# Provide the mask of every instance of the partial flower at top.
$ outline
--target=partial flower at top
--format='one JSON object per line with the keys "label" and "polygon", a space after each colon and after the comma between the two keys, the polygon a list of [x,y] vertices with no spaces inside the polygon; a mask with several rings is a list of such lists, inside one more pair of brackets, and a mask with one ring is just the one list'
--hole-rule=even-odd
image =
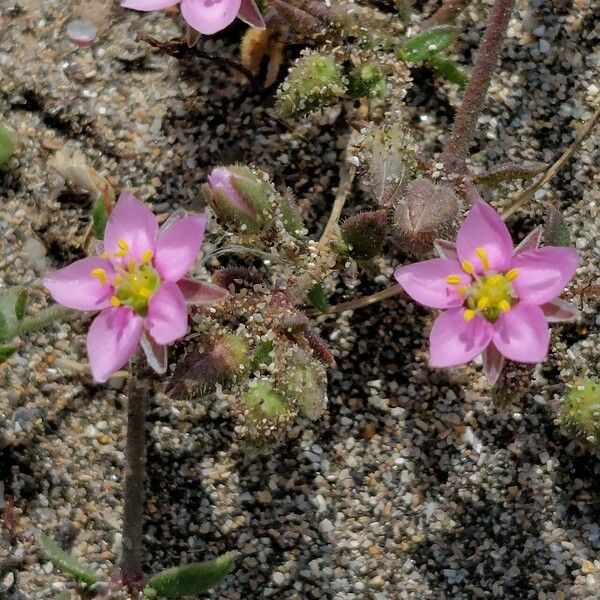
{"label": "partial flower at top", "polygon": [[578,317],[577,309],[558,297],[575,273],[579,256],[575,249],[560,247],[539,247],[542,229],[537,227],[514,251],[510,233],[499,215],[486,202],[478,201],[469,212],[458,233],[456,243],[438,240],[436,247],[441,257],[397,268],[394,276],[409,296],[425,306],[445,310],[436,320],[430,333],[430,365],[441,368],[455,366],[468,362],[481,353],[485,372],[492,385],[497,380],[505,358],[522,363],[536,363],[544,360],[548,352],[550,336],[548,322],[571,321]]}
{"label": "partial flower at top", "polygon": [[181,14],[190,27],[203,34],[213,34],[225,28],[233,22],[236,17],[255,28],[263,29],[266,25],[254,0],[123,0],[122,6],[128,8],[140,11],[151,11],[164,9],[177,4],[181,4]]}
{"label": "partial flower at top", "polygon": [[162,374],[167,368],[166,345],[184,336],[187,330],[188,314],[187,304],[205,304],[220,300],[227,296],[227,292],[219,287],[184,278],[194,265],[202,243],[207,217],[201,213],[172,218],[160,229],[152,212],[132,194],[124,192],[120,197],[107,221],[102,255],[80,260],[45,277],[43,283],[58,303],[73,309],[87,311],[101,311],[91,324],[87,340],[88,357],[93,377],[98,382],[104,382],[130,359],[140,343],[152,368]]}

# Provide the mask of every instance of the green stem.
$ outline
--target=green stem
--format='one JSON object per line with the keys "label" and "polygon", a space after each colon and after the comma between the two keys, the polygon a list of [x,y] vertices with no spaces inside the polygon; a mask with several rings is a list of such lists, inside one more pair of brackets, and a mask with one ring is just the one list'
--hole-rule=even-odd
{"label": "green stem", "polygon": [[25,318],[19,322],[14,332],[14,336],[20,336],[27,333],[41,329],[57,321],[63,320],[75,314],[74,310],[56,304],[42,310],[34,316]]}

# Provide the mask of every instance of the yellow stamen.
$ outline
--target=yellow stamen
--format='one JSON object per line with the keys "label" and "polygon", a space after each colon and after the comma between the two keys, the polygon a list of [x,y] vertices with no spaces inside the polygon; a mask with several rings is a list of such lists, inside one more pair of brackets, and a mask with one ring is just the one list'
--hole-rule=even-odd
{"label": "yellow stamen", "polygon": [[105,259],[108,259],[110,255],[109,254],[107,251],[103,251],[101,254],[101,257]]}
{"label": "yellow stamen", "polygon": [[107,284],[107,279],[106,272],[104,269],[100,268],[96,268],[91,271],[91,276],[97,278],[103,286]]}
{"label": "yellow stamen", "polygon": [[129,250],[129,246],[125,240],[122,239],[118,241],[118,246],[121,249],[114,253],[115,258],[116,257],[122,257],[126,256]]}
{"label": "yellow stamen", "polygon": [[466,294],[467,290],[467,287],[465,286],[461,286],[458,290],[458,295],[462,296],[462,295]]}
{"label": "yellow stamen", "polygon": [[447,276],[446,281],[447,279],[447,283],[452,284],[459,284],[461,281],[461,279],[459,275],[452,274],[452,275]]}
{"label": "yellow stamen", "polygon": [[507,312],[509,311],[511,307],[510,303],[506,299],[502,299],[498,304],[498,308],[503,312]]}
{"label": "yellow stamen", "polygon": [[480,310],[484,310],[490,306],[490,300],[487,296],[483,296],[478,299],[477,304],[477,308]]}
{"label": "yellow stamen", "polygon": [[120,307],[121,305],[121,300],[115,295],[114,294],[111,298],[111,305],[116,308]]}
{"label": "yellow stamen", "polygon": [[133,272],[134,271],[136,266],[136,262],[134,258],[130,259],[128,263],[127,268],[129,272]]}
{"label": "yellow stamen", "polygon": [[490,265],[486,250],[482,247],[477,247],[475,250],[475,254],[481,259],[483,266],[486,270],[490,269]]}
{"label": "yellow stamen", "polygon": [[152,259],[154,255],[153,251],[151,250],[146,250],[142,255],[142,263],[145,264],[149,264]]}
{"label": "yellow stamen", "polygon": [[123,281],[123,277],[120,275],[116,275],[113,280],[112,284],[114,285],[112,286],[117,286]]}
{"label": "yellow stamen", "polygon": [[145,287],[143,287],[139,289],[138,294],[141,298],[147,299],[150,298],[151,292],[152,291]]}
{"label": "yellow stamen", "polygon": [[513,281],[518,275],[518,270],[513,268],[506,273],[505,276],[508,281]]}
{"label": "yellow stamen", "polygon": [[466,309],[464,312],[463,316],[465,321],[468,322],[472,320],[476,314],[474,310],[470,309]]}
{"label": "yellow stamen", "polygon": [[464,272],[468,274],[473,274],[475,270],[471,262],[467,260],[463,260],[461,264],[461,266]]}
{"label": "yellow stamen", "polygon": [[488,283],[493,286],[495,286],[499,284],[502,280],[502,275],[498,274],[495,274],[488,279]]}

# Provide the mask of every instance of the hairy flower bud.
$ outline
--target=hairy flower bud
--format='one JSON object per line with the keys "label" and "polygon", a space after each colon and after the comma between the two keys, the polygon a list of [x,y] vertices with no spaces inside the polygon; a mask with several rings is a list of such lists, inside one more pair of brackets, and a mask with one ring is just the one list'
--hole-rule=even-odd
{"label": "hairy flower bud", "polygon": [[598,447],[600,443],[600,384],[588,379],[578,383],[567,395],[561,409],[561,423],[565,432],[585,443]]}
{"label": "hairy flower bud", "polygon": [[349,247],[349,252],[351,256],[357,259],[370,259],[377,255],[381,250],[385,237],[387,221],[387,210],[379,210],[360,213],[349,218],[341,225],[342,238]]}
{"label": "hairy flower bud", "polygon": [[316,361],[308,362],[301,361],[292,363],[282,376],[280,386],[284,391],[287,398],[297,406],[301,414],[311,419],[316,419],[322,414],[327,402],[327,379],[324,367]]}
{"label": "hairy flower bud", "polygon": [[348,77],[348,92],[351,97],[355,98],[359,98],[373,95],[379,98],[385,98],[387,90],[385,74],[375,64],[367,64],[355,69]]}

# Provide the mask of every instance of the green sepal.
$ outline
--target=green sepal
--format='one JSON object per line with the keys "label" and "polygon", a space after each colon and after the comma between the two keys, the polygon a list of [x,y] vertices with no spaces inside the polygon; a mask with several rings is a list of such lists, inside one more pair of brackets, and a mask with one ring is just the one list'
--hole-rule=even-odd
{"label": "green sepal", "polygon": [[109,215],[103,198],[98,198],[95,202],[92,209],[92,224],[95,239],[103,239],[105,230]]}
{"label": "green sepal", "polygon": [[307,294],[307,298],[310,303],[321,312],[326,312],[329,305],[329,302],[323,287],[320,283],[315,283]]}

